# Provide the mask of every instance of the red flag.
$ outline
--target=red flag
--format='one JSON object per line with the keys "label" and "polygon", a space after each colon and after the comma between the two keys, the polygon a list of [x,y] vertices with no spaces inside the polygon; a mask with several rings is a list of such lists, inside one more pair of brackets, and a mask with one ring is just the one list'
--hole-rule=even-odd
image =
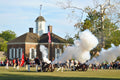
{"label": "red flag", "polygon": [[49,36],[48,42],[51,43],[51,38],[50,31],[48,31],[48,38]]}
{"label": "red flag", "polygon": [[23,66],[24,62],[24,53],[22,53],[22,55],[21,66]]}

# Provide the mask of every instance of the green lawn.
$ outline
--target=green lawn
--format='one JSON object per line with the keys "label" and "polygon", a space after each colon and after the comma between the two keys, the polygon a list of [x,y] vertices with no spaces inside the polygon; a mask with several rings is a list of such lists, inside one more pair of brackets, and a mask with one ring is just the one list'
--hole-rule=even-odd
{"label": "green lawn", "polygon": [[56,71],[52,72],[35,72],[35,67],[31,68],[31,72],[27,72],[23,66],[20,70],[13,69],[13,67],[9,67],[8,71],[7,69],[4,68],[6,67],[0,67],[0,80],[120,80],[120,70],[101,70],[95,71],[89,70],[85,72],[73,71],[59,72],[61,71],[57,72]]}

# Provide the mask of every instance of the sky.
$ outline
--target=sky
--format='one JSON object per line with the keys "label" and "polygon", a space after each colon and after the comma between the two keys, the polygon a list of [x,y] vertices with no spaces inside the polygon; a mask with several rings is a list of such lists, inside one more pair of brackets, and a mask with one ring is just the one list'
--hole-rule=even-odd
{"label": "sky", "polygon": [[[68,34],[72,36],[76,33],[76,31],[74,27],[74,23],[75,24],[77,20],[75,19],[68,19],[68,16],[70,12],[69,10],[65,10],[58,6],[58,2],[56,1],[62,1],[60,0],[0,0],[0,34],[3,31],[7,30],[11,30],[15,32],[17,35],[17,37],[25,33],[29,32],[29,28],[31,27],[34,28],[34,34],[35,32],[35,27],[36,27],[35,23],[35,19],[39,16],[40,16],[40,5],[42,5],[41,15],[45,18],[46,22],[46,34],[47,32],[47,27],[48,25],[52,25],[53,27],[53,33],[57,34],[58,35],[63,38],[65,38],[65,35]],[[79,7],[83,8],[89,4],[89,0],[74,0],[74,5],[78,5]],[[61,0],[64,2],[67,0]]]}

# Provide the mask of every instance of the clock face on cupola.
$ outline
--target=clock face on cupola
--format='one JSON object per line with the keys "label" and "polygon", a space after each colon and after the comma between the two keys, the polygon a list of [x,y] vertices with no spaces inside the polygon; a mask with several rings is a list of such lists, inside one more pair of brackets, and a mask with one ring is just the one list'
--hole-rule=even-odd
{"label": "clock face on cupola", "polygon": [[38,34],[40,36],[45,33],[45,22],[46,22],[43,16],[41,16],[41,11],[42,5],[40,5],[40,16],[36,18],[35,23],[36,21],[36,34]]}

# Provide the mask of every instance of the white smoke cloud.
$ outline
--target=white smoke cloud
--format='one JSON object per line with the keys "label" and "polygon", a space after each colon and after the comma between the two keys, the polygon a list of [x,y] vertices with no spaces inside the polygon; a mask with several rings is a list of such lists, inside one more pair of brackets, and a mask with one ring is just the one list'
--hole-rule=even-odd
{"label": "white smoke cloud", "polygon": [[86,30],[80,33],[80,40],[76,40],[74,41],[74,45],[70,46],[69,46],[66,48],[65,49],[64,53],[60,56],[62,57],[60,57],[56,60],[55,60],[51,63],[53,64],[57,62],[64,62],[73,58],[74,59],[78,60],[80,63],[84,63],[88,60],[90,59],[90,53],[89,53],[91,49],[95,48],[97,46],[98,42],[97,38],[88,30]]}
{"label": "white smoke cloud", "polygon": [[44,62],[51,63],[51,61],[47,58],[48,52],[47,54],[47,49],[44,45],[40,45],[40,50],[42,53],[42,57]]}
{"label": "white smoke cloud", "polygon": [[120,56],[120,46],[117,46],[117,47],[112,44],[111,45],[112,47],[108,49],[107,50],[103,49],[102,50],[100,53],[100,54],[97,58],[93,58],[93,59],[87,62],[87,64],[94,64],[99,63],[100,64],[104,62],[104,61],[109,63],[113,62],[118,58],[116,57]]}

